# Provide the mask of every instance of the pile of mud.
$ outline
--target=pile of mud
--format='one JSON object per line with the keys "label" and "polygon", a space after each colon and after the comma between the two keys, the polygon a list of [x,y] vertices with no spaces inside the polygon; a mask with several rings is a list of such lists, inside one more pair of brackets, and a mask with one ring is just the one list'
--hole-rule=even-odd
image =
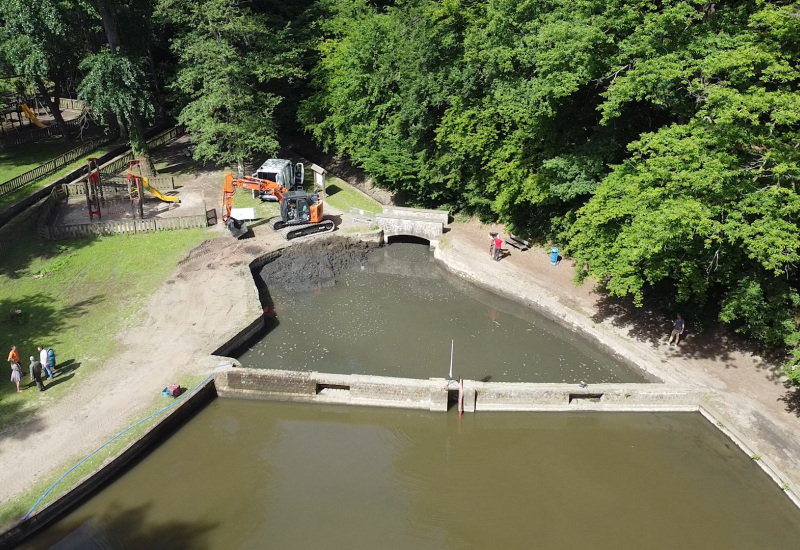
{"label": "pile of mud", "polygon": [[301,292],[324,286],[333,285],[335,277],[344,271],[354,266],[366,264],[369,252],[381,245],[338,237],[313,240],[307,243],[299,243],[287,248],[275,259],[264,266],[259,275],[269,288],[277,288],[289,293]]}

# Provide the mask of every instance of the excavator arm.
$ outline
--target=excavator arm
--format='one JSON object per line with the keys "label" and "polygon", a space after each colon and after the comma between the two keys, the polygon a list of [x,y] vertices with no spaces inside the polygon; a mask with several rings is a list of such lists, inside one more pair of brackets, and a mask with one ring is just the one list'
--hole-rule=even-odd
{"label": "excavator arm", "polygon": [[232,173],[226,174],[223,188],[222,221],[226,224],[230,218],[233,205],[233,198],[237,187],[240,188],[270,193],[276,197],[282,203],[283,195],[289,191],[273,181],[260,179],[246,176],[234,177]]}

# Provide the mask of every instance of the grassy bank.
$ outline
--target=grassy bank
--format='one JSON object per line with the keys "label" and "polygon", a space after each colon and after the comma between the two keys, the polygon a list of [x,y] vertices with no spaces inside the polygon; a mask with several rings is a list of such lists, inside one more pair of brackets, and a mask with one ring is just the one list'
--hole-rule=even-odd
{"label": "grassy bank", "polygon": [[326,186],[325,201],[333,207],[345,213],[351,208],[368,211],[376,214],[382,212],[382,206],[340,179],[332,177],[326,177]]}
{"label": "grassy bank", "polygon": [[[0,197],[0,211],[9,205],[69,173],[69,172],[86,164],[86,158],[99,157],[122,144],[124,142],[118,141],[107,144],[92,152],[87,154],[53,173],[13,192]],[[54,151],[52,155],[16,174],[9,177],[0,177],[0,182],[3,182],[40,165],[48,161],[66,151],[59,153]],[[1,174],[4,161],[0,157],[0,172]],[[76,145],[72,142],[67,150],[74,148]],[[7,170],[9,165],[5,165]]]}
{"label": "grassy bank", "polygon": [[[68,393],[77,370],[83,376],[100,367],[113,355],[117,347],[115,336],[119,330],[132,321],[147,299],[160,285],[187,251],[211,236],[204,228],[196,230],[113,236],[67,241],[61,244],[40,241],[34,236],[22,238],[0,258],[0,345],[6,354],[13,344],[18,347],[26,371],[29,355],[36,355],[36,346],[41,344],[56,350],[59,375],[42,395],[25,378],[21,386],[26,390],[18,394],[10,381],[0,384],[0,434],[25,414],[39,409]],[[14,309],[23,313],[16,319],[9,314]]]}

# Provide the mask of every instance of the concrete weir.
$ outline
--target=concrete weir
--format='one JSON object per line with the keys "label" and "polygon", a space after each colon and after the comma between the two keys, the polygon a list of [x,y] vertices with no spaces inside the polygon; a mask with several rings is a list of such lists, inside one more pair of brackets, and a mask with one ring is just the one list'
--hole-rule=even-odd
{"label": "concrete weir", "polygon": [[[439,378],[417,379],[362,375],[348,375],[278,370],[268,370],[234,367],[222,367],[215,372],[215,385],[220,396],[264,400],[373,406],[446,411],[457,398],[458,381]],[[682,412],[699,410],[699,395],[690,389],[678,386],[646,384],[601,384],[582,387],[572,384],[503,383],[464,380],[464,412],[493,411],[659,411]]]}

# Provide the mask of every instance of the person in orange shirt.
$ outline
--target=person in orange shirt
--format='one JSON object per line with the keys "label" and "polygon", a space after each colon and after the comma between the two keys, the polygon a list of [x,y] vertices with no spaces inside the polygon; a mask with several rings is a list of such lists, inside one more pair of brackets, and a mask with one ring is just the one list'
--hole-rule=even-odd
{"label": "person in orange shirt", "polygon": [[20,385],[21,375],[21,371],[20,358],[16,346],[12,346],[11,350],[8,357],[9,362],[12,370],[11,377],[11,381],[16,384],[17,392],[21,392]]}

